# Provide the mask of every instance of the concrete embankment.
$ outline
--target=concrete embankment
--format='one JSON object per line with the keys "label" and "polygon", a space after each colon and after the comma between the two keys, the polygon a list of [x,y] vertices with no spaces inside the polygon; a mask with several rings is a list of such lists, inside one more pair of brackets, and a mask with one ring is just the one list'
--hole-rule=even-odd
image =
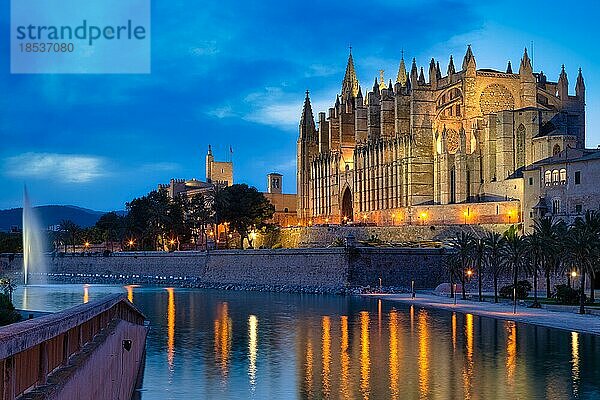
{"label": "concrete embankment", "polygon": [[[48,261],[48,275],[43,277],[52,282],[111,283],[151,283],[167,285],[232,289],[327,293],[342,293],[353,287],[378,287],[380,283],[385,286],[409,288],[413,279],[417,287],[431,288],[444,281],[443,250],[430,248],[362,248],[350,248],[251,250],[228,250],[207,252],[143,252],[115,253],[110,256],[62,256]],[[22,269],[22,258],[16,257],[9,266],[5,261],[5,270],[18,279]],[[39,279],[39,275],[32,275],[31,280]]]}

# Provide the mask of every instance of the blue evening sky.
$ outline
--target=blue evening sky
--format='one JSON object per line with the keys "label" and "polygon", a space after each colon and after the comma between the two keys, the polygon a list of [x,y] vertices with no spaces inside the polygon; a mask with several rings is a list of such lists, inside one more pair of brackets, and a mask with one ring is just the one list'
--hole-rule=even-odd
{"label": "blue evening sky", "polygon": [[543,70],[550,80],[556,80],[564,62],[573,94],[578,67],[582,67],[587,89],[587,145],[595,148],[600,141],[600,83],[600,51],[597,38],[599,9],[593,1],[586,2],[398,1],[391,0],[327,2],[302,1],[158,0],[152,2],[152,73],[148,75],[13,75],[9,74],[9,1],[4,1],[0,13],[0,155],[0,208],[20,207],[23,183],[27,183],[34,204],[72,204],[100,210],[123,209],[125,201],[145,193],[173,177],[204,179],[204,158],[208,144],[212,144],[217,159],[225,158],[230,144],[234,151],[235,180],[266,190],[266,173],[274,171],[284,174],[284,191],[295,192],[295,156],[298,121],[306,88],[310,90],[315,114],[331,105],[341,85],[350,43],[352,47],[358,76],[363,87],[370,88],[380,68],[385,70],[386,80],[396,76],[402,48],[408,63],[415,56],[419,65],[427,66],[432,56],[439,60],[443,72],[452,53],[459,69],[467,44],[472,44],[478,68],[504,69],[509,59],[516,71],[524,48],[534,41],[534,70]]}

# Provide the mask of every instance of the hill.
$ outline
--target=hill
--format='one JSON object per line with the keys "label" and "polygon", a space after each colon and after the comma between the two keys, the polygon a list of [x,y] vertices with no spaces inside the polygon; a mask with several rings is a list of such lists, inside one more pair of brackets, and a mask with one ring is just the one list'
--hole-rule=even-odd
{"label": "hill", "polygon": [[[61,220],[71,220],[82,227],[86,227],[93,226],[97,221],[105,212],[88,209],[75,206],[65,205],[49,205],[45,206],[33,207],[40,221],[40,225],[43,227],[59,224]],[[14,208],[16,209],[0,210],[0,231],[7,231],[14,226],[22,227],[22,208]]]}

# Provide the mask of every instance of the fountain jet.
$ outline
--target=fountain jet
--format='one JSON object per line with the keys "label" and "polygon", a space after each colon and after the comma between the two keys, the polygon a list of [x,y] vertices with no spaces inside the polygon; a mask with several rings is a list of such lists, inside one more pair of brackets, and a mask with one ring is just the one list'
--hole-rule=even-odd
{"label": "fountain jet", "polygon": [[23,198],[22,221],[23,235],[22,233],[23,244],[24,285],[27,285],[29,280],[29,274],[34,271],[40,273],[45,272],[44,247],[44,243],[41,230],[35,212],[31,205],[26,185],[25,185]]}

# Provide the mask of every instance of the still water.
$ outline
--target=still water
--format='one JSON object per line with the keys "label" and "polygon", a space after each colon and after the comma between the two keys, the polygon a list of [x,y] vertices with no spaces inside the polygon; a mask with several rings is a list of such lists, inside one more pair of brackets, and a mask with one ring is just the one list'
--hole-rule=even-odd
{"label": "still water", "polygon": [[69,285],[20,287],[14,297],[16,307],[34,310],[56,311],[100,297],[108,293],[125,292],[150,320],[151,326],[147,342],[147,355],[141,399],[293,399],[298,398],[387,399],[600,399],[600,337],[512,323],[474,316],[402,305],[370,298],[200,290],[172,288]]}

